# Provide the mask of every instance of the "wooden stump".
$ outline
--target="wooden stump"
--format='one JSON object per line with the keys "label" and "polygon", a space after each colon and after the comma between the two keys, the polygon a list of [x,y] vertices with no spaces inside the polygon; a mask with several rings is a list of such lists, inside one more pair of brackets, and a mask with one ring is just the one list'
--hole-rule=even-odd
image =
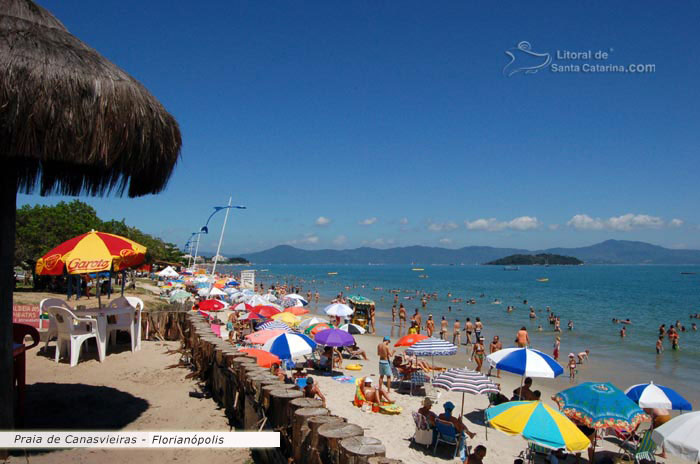
{"label": "wooden stump", "polygon": [[270,392],[270,403],[268,419],[274,428],[281,431],[291,425],[291,418],[287,415],[288,408],[288,404],[291,400],[302,397],[302,392],[297,390],[285,389],[278,389]]}
{"label": "wooden stump", "polygon": [[307,425],[309,428],[309,433],[308,438],[305,444],[304,454],[307,458],[307,463],[317,464],[321,464],[321,458],[318,451],[319,441],[318,429],[325,424],[337,424],[344,423],[345,419],[341,417],[330,415],[325,416],[317,416],[309,418]]}
{"label": "wooden stump", "polygon": [[287,415],[292,419],[296,410],[303,408],[319,408],[323,407],[323,403],[321,400],[314,398],[301,398],[297,398],[289,402],[289,406],[290,410]]}
{"label": "wooden stump", "polygon": [[370,457],[381,456],[385,456],[386,450],[381,441],[375,438],[363,436],[356,436],[341,440],[340,445],[340,464],[367,464]]}
{"label": "wooden stump", "polygon": [[318,430],[319,439],[318,442],[318,452],[323,463],[338,464],[340,453],[340,440],[363,435],[364,431],[360,426],[348,423],[332,424],[321,425]]}
{"label": "wooden stump", "polygon": [[[308,420],[311,418],[318,416],[327,416],[329,413],[328,409],[320,407],[302,407],[294,411],[292,430],[292,438],[294,461],[297,462],[302,462],[302,458],[309,433]],[[292,404],[306,398],[299,398],[291,401]]]}
{"label": "wooden stump", "polygon": [[383,457],[378,456],[376,457],[370,457],[368,460],[368,464],[404,464],[401,460]]}
{"label": "wooden stump", "polygon": [[272,391],[289,389],[287,390],[293,390],[295,386],[292,384],[284,384],[280,382],[276,384],[268,385],[262,387],[262,404],[265,411],[268,411],[270,404],[270,395]]}

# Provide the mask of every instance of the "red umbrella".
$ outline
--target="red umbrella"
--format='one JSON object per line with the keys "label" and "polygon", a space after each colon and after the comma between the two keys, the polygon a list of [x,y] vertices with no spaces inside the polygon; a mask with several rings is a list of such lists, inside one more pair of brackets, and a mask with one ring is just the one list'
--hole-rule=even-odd
{"label": "red umbrella", "polygon": [[250,355],[256,358],[258,365],[264,368],[270,368],[274,364],[279,364],[281,359],[277,356],[269,352],[263,350],[250,348],[245,348],[240,350],[241,351]]}
{"label": "red umbrella", "polygon": [[202,310],[207,311],[219,311],[225,308],[225,304],[218,300],[212,299],[208,299],[200,302],[198,307]]}
{"label": "red umbrella", "polygon": [[237,310],[253,311],[254,307],[246,303],[240,303],[233,308]]}
{"label": "red umbrella", "polygon": [[261,305],[253,308],[253,310],[259,314],[264,317],[269,318],[272,316],[281,312],[280,310],[272,306],[265,306]]}
{"label": "red umbrella", "polygon": [[265,319],[264,317],[257,313],[253,312],[249,312],[238,319],[240,320],[246,320],[250,321],[255,320],[260,320]]}
{"label": "red umbrella", "polygon": [[430,338],[425,335],[417,334],[410,334],[401,338],[395,343],[394,347],[400,347],[404,346],[406,347],[411,346],[416,343],[425,339]]}

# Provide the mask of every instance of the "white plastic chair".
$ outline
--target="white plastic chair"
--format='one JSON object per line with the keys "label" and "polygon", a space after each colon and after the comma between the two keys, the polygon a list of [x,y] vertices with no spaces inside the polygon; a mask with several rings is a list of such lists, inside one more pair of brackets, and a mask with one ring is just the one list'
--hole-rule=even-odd
{"label": "white plastic chair", "polygon": [[[57,298],[45,298],[40,303],[40,315],[44,313],[48,313],[48,308],[55,306],[65,308],[73,312],[73,308],[65,301],[61,299]],[[48,348],[49,341],[58,336],[58,330],[56,321],[54,317],[49,313],[49,326],[47,332],[47,337],[45,342],[44,351]]]}
{"label": "white plastic chair", "polygon": [[[108,338],[111,344],[116,344],[116,336],[118,331],[124,331],[129,333],[131,340],[131,352],[135,351],[141,347],[137,335],[140,335],[140,314],[143,303],[141,299],[133,297],[120,297],[110,302],[107,309],[122,308],[128,307],[132,310],[128,313],[116,315],[116,322],[107,324],[107,330]],[[134,298],[133,305],[129,298]]]}
{"label": "white plastic chair", "polygon": [[[83,342],[94,337],[99,344],[99,338],[96,320],[91,317],[78,317],[72,311],[61,306],[53,306],[46,309],[50,316],[55,320],[57,328],[57,339],[55,361],[58,363],[66,348],[70,348],[70,364],[72,368],[78,363],[80,352]],[[98,349],[98,354],[101,363],[103,359]]]}

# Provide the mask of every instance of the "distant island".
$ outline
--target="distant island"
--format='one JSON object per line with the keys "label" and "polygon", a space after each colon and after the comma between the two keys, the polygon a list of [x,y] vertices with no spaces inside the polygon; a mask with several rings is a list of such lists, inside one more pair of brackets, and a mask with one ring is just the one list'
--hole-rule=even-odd
{"label": "distant island", "polygon": [[511,265],[579,265],[584,262],[575,257],[553,254],[538,254],[534,255],[520,254],[514,254],[509,256],[485,263],[487,265],[502,265],[506,266]]}

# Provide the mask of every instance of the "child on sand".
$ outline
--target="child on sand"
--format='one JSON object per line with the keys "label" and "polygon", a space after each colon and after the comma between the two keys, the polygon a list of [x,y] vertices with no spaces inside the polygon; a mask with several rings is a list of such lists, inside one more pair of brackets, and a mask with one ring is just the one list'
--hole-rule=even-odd
{"label": "child on sand", "polygon": [[570,373],[570,381],[573,382],[575,378],[577,364],[574,353],[570,353],[569,356],[568,366]]}

